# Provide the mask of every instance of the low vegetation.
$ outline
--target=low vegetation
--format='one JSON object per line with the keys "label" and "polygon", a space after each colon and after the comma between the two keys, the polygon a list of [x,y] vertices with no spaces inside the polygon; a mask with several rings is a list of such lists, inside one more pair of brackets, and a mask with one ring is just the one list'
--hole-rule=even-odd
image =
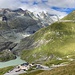
{"label": "low vegetation", "polygon": [[36,75],[75,75],[75,67],[74,69],[75,65],[75,61],[74,63],[72,63],[66,66],[56,68],[50,71],[45,71],[39,74]]}
{"label": "low vegetation", "polygon": [[15,67],[9,66],[11,67],[1,68],[0,71],[0,75],[3,75],[10,70],[11,70]]}
{"label": "low vegetation", "polygon": [[75,10],[63,18],[65,20],[75,20]]}
{"label": "low vegetation", "polygon": [[0,54],[0,62],[3,62],[8,61],[14,59],[16,59],[16,57],[12,52],[8,50],[3,50],[5,51],[1,51]]}
{"label": "low vegetation", "polygon": [[44,71],[42,70],[38,70],[33,72],[22,74],[19,75],[36,75]]}

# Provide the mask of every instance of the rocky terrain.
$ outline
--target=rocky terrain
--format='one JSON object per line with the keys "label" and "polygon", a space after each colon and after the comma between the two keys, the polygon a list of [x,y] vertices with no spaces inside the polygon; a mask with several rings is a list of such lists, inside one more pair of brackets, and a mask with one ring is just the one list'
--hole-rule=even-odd
{"label": "rocky terrain", "polygon": [[[48,13],[41,12],[43,13],[35,15],[34,12],[31,12],[27,10],[22,10],[21,8],[13,10],[6,8],[8,9],[3,9],[5,8],[1,9],[0,10],[0,53],[3,51],[4,53],[5,50],[9,50],[14,53],[16,53],[14,51],[19,49],[21,52],[21,49],[17,48],[21,45],[19,44],[22,39],[29,36],[33,34],[41,28],[45,27],[49,25],[54,22],[55,22],[55,20],[53,21],[51,17],[51,15],[50,17]],[[4,56],[3,52],[2,55],[0,54],[2,56],[3,55]]]}

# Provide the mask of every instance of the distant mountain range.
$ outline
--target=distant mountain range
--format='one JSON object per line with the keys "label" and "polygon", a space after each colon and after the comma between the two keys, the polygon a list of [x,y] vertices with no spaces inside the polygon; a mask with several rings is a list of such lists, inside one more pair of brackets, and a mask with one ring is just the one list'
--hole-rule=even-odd
{"label": "distant mountain range", "polygon": [[[33,30],[29,32],[37,31],[39,29],[43,27],[47,26],[55,22],[55,17],[50,16],[48,13],[44,13],[44,12],[42,12],[39,14],[35,15],[34,12],[31,12],[27,10],[22,10],[21,8],[15,10],[11,10],[11,9],[0,9],[0,15],[1,17],[0,17],[0,20],[3,20],[1,19],[4,14],[7,17],[8,23],[10,28],[12,28],[12,29],[17,29],[20,30],[20,29],[23,29],[27,31],[26,28],[28,28],[29,30]],[[35,27],[34,29],[32,27]],[[30,29],[30,27],[32,28]],[[31,27],[31,26],[33,26]],[[19,29],[19,28],[21,28]],[[54,19],[53,19],[54,18]],[[56,18],[57,19],[57,18]],[[28,27],[29,27],[29,28]]]}
{"label": "distant mountain range", "polygon": [[[5,50],[8,49],[9,51],[10,48],[8,47],[12,45],[12,49],[11,47],[12,50],[16,50],[18,46],[18,45],[22,39],[29,36],[33,34],[40,29],[52,24],[53,23],[57,20],[54,20],[58,18],[57,17],[51,16],[50,17],[49,13],[45,13],[43,12],[36,14],[35,13],[28,10],[22,10],[21,8],[13,10],[8,8],[7,9],[3,8],[4,9],[0,9],[0,39],[1,37],[0,41],[0,45],[2,45],[3,42],[4,47],[3,45],[0,49],[0,52]],[[17,47],[13,46],[16,44]],[[10,43],[11,41],[12,43],[13,44]],[[9,46],[8,44],[9,42]]]}
{"label": "distant mountain range", "polygon": [[0,29],[1,37],[3,37],[7,39],[8,40],[9,39],[9,40],[13,42],[11,39],[8,38],[11,38],[9,37],[10,35],[13,39],[14,41],[14,36],[16,38],[15,34],[16,36],[16,32],[17,34],[19,33],[26,34],[24,33],[29,34],[33,34],[40,29],[49,25],[50,25],[56,21],[54,19],[56,18],[51,16],[50,17],[49,13],[46,13],[42,12],[39,14],[35,15],[34,12],[31,12],[27,10],[23,10],[20,8],[15,10],[7,9],[3,9],[5,8],[1,9],[0,10]]}

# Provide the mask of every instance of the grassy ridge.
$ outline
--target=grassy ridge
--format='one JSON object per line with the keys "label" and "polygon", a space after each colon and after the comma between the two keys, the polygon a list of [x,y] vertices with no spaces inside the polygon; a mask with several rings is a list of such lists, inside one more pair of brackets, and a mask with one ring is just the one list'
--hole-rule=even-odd
{"label": "grassy ridge", "polygon": [[21,56],[22,58],[23,59],[29,62],[34,62],[36,60],[37,61],[41,61],[45,58],[47,57],[48,58],[52,55],[54,55],[56,57],[61,57],[62,58],[68,56],[68,55],[71,56],[71,55],[74,56],[75,52],[75,23],[69,22],[71,23],[64,23],[60,22],[62,23],[55,23],[47,27],[40,30],[32,36],[30,37],[33,38],[35,41],[36,43],[39,39],[40,40],[40,44],[42,39],[43,43],[44,44],[40,45],[40,47],[35,48],[31,50],[25,50],[23,51]]}
{"label": "grassy ridge", "polygon": [[75,10],[63,18],[65,20],[75,20]]}

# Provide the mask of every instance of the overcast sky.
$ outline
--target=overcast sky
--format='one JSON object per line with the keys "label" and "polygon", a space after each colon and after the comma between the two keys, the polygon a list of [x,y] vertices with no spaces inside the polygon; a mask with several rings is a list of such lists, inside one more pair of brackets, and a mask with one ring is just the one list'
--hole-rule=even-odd
{"label": "overcast sky", "polygon": [[31,11],[38,12],[36,13],[43,11],[45,11],[46,13],[46,11],[52,14],[56,14],[62,17],[66,15],[75,9],[75,0],[0,0],[0,8],[13,8],[11,9],[21,8],[25,10],[26,9],[30,10]]}

